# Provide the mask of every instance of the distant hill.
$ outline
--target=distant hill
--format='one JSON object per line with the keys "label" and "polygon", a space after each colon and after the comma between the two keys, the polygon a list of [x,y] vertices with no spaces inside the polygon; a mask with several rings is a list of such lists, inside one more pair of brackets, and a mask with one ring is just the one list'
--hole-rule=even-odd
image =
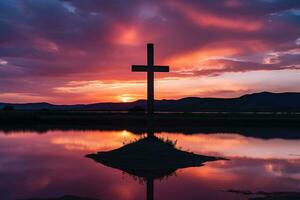
{"label": "distant hill", "polygon": [[[278,112],[282,111],[287,112],[300,112],[300,93],[278,93],[263,92],[259,93],[249,94],[236,98],[207,98],[189,97],[176,100],[155,100],[155,111],[181,112],[256,112],[260,111],[267,112]],[[40,110],[44,109],[55,110],[89,110],[112,111],[126,111],[136,106],[146,107],[146,100],[138,100],[138,101],[126,103],[102,103],[88,104],[66,105],[57,105],[46,103],[28,103],[20,104],[0,103],[0,109],[7,105],[12,105],[15,110]]]}

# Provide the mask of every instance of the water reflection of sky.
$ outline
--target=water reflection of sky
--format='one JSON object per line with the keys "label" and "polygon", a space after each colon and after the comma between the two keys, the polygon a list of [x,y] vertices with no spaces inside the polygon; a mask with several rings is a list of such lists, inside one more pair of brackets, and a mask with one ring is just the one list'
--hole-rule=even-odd
{"label": "water reflection of sky", "polygon": [[[145,186],[122,172],[104,166],[84,157],[85,154],[103,150],[111,150],[140,137],[127,131],[51,131],[46,134],[36,134],[25,132],[6,135],[0,132],[0,199],[10,199],[34,197],[56,197],[69,194],[92,197],[102,199],[145,199]],[[155,182],[155,199],[242,199],[242,196],[224,192],[227,189],[275,191],[300,191],[300,152],[300,140],[271,139],[267,140],[247,137],[236,134],[199,134],[187,135],[171,133],[162,133],[158,135],[167,138],[177,141],[177,145],[183,149],[207,155],[217,155],[227,157],[231,161],[223,161],[211,162],[202,167],[198,167],[176,170],[176,176],[172,176],[165,180]]]}

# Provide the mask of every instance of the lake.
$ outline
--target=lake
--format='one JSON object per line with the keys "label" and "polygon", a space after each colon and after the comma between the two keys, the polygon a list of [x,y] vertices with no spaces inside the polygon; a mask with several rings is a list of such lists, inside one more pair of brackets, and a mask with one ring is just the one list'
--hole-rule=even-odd
{"label": "lake", "polygon": [[[135,134],[127,130],[112,131],[82,130],[50,130],[45,132],[23,131],[12,131],[8,132],[0,131],[0,200],[60,197],[66,195],[73,195],[94,198],[102,200],[141,200],[146,199],[147,185],[146,180],[103,165],[85,157],[86,154],[111,150],[119,147],[141,137],[141,134]],[[208,162],[203,166],[180,169],[168,176],[154,181],[154,200],[175,199],[206,199],[223,200],[248,199],[248,196],[227,190],[250,191],[255,192],[260,191],[271,192],[275,191],[300,192],[300,139],[295,138],[291,139],[270,138],[265,139],[234,133],[220,132],[207,134],[203,133],[185,134],[178,132],[162,132],[155,135],[177,141],[176,147],[203,155],[218,156],[230,159]]]}

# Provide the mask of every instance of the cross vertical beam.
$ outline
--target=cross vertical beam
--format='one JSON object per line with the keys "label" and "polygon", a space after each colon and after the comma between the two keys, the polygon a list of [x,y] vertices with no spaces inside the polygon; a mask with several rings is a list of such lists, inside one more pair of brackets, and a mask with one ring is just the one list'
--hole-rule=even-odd
{"label": "cross vertical beam", "polygon": [[153,114],[154,100],[154,72],[153,68],[154,64],[154,48],[153,44],[147,44],[147,63],[148,67],[147,80],[147,100],[148,98],[147,105],[147,112],[150,116],[151,115]]}
{"label": "cross vertical beam", "polygon": [[147,195],[147,200],[153,200],[154,198],[154,179],[150,177],[148,178],[147,176],[147,193],[146,191]]}

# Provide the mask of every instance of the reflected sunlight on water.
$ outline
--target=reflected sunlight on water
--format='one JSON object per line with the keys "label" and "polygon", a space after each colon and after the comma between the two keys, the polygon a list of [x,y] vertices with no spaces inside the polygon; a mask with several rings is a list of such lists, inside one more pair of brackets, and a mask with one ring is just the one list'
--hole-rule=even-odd
{"label": "reflected sunlight on water", "polygon": [[[0,197],[5,200],[34,197],[57,197],[68,194],[92,197],[102,199],[146,199],[145,192],[145,184],[135,180],[130,176],[118,170],[104,166],[84,157],[88,153],[111,150],[119,147],[141,137],[126,130],[121,131],[52,131],[42,134],[38,134],[31,132],[16,132],[8,134],[0,133]],[[300,191],[300,140],[276,139],[263,139],[248,137],[242,135],[226,133],[185,135],[177,133],[161,133],[157,136],[177,140],[177,147],[201,154],[222,156],[231,159],[227,161],[208,162],[205,166],[181,169],[177,170],[174,176],[170,176],[165,180],[155,180],[155,199],[247,199],[240,195],[229,193],[224,191],[231,189],[258,191]]]}
{"label": "reflected sunlight on water", "polygon": [[265,159],[270,158],[295,159],[300,158],[300,154],[297,155],[297,152],[300,152],[300,140],[274,139],[261,139],[249,137],[244,136],[236,134],[202,134],[186,135],[178,134],[162,133],[163,137],[167,137],[173,140],[178,140],[177,144],[192,151],[202,154],[211,154],[228,157],[238,157],[261,158]]}

